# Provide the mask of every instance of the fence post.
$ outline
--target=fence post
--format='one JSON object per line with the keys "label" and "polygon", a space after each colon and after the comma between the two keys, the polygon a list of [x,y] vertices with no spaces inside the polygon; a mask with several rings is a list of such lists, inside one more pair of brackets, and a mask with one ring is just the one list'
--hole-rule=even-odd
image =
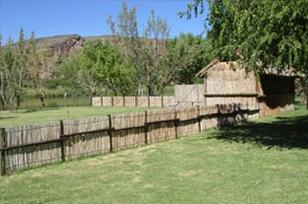
{"label": "fence post", "polygon": [[109,124],[109,128],[108,132],[109,136],[110,148],[110,152],[113,152],[113,148],[112,133],[112,119],[110,113],[108,116]]}
{"label": "fence post", "polygon": [[197,113],[198,127],[199,133],[202,133],[201,123],[200,112],[200,105],[197,105]]}
{"label": "fence post", "polygon": [[149,112],[145,111],[145,119],[144,124],[145,138],[145,144],[148,144],[148,129],[149,129],[148,125],[147,121],[148,123],[148,113]]}
{"label": "fence post", "polygon": [[161,107],[164,107],[164,99],[163,98],[164,96],[162,94],[161,99]]}
{"label": "fence post", "polygon": [[175,139],[179,138],[178,137],[178,132],[177,125],[178,127],[177,113],[176,109],[174,109],[174,116],[175,122],[174,120],[175,132]]}
{"label": "fence post", "polygon": [[105,106],[104,105],[104,101],[102,96],[101,98],[101,107]]}
{"label": "fence post", "polygon": [[125,97],[124,95],[123,97],[123,107],[125,107],[126,106]]}
{"label": "fence post", "polygon": [[114,97],[112,95],[111,100],[111,105],[113,108],[114,104]]}
{"label": "fence post", "polygon": [[139,106],[138,105],[138,96],[135,96],[135,107]]}
{"label": "fence post", "polygon": [[[61,143],[61,156],[63,163],[65,160],[65,153],[64,148],[65,150],[64,140],[62,140]],[[60,120],[60,138],[62,138],[64,134],[64,125],[63,120]]]}
{"label": "fence post", "polygon": [[[5,151],[4,149],[1,151],[0,168],[0,175],[2,176],[6,175],[6,171],[5,156]],[[7,147],[6,146],[6,132],[5,128],[1,128],[0,131],[0,149]]]}

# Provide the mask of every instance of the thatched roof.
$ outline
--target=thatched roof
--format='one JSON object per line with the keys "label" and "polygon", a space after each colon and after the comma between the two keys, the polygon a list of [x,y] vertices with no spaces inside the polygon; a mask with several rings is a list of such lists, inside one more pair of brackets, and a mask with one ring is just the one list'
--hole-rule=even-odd
{"label": "thatched roof", "polygon": [[[226,62],[222,62],[218,60],[214,60],[209,64],[198,72],[196,75],[196,77],[202,78],[207,75],[210,70],[215,69],[230,69],[234,70],[238,69],[242,69],[244,67],[239,66],[239,64],[238,63],[234,61]],[[299,73],[293,68],[291,68],[283,70],[279,70],[271,68],[272,69],[267,69],[261,74],[271,75],[286,76],[290,77],[301,76],[304,74]]]}
{"label": "thatched roof", "polygon": [[196,76],[201,78],[207,75],[209,71],[215,68],[215,69],[219,70],[223,70],[230,69],[235,70],[240,68],[238,63],[236,62],[230,61],[232,62],[221,62],[218,60],[213,60],[213,61],[197,73]]}

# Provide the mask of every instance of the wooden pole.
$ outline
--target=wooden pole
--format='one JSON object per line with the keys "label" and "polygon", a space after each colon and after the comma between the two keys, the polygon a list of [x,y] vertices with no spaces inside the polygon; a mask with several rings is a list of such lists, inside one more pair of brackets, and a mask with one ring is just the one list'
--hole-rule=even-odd
{"label": "wooden pole", "polygon": [[[0,156],[1,156],[0,161],[0,175],[2,176],[6,175],[6,171],[5,158],[5,150],[2,150]],[[6,147],[6,132],[5,128],[1,128],[0,131],[0,149]]]}
{"label": "wooden pole", "polygon": [[200,105],[197,105],[197,113],[198,127],[199,133],[203,132],[202,131],[201,126],[200,110]]}
{"label": "wooden pole", "polygon": [[145,138],[145,144],[148,144],[148,129],[149,131],[148,122],[147,124],[148,120],[148,113],[149,112],[145,111],[145,119],[144,124]]}
{"label": "wooden pole", "polygon": [[110,114],[108,116],[109,124],[109,128],[108,132],[109,136],[110,148],[110,152],[113,152],[113,148],[112,133],[112,118]]}
{"label": "wooden pole", "polygon": [[148,95],[147,99],[148,97],[148,107],[151,107],[150,100],[150,96]]}
{"label": "wooden pole", "polygon": [[114,106],[114,97],[112,95],[111,100],[111,106]]}
{"label": "wooden pole", "polygon": [[124,95],[123,97],[123,107],[125,107],[126,106],[125,97]]}
{"label": "wooden pole", "polygon": [[[61,158],[64,163],[65,160],[65,147],[63,139],[61,142]],[[60,135],[59,139],[60,138],[64,136],[64,125],[63,120],[60,120]]]}
{"label": "wooden pole", "polygon": [[175,123],[174,121],[175,131],[175,139],[179,138],[178,137],[178,132],[177,125],[178,127],[177,113],[176,109],[174,109],[174,115]]}
{"label": "wooden pole", "polygon": [[139,106],[138,105],[138,96],[135,96],[135,107]]}

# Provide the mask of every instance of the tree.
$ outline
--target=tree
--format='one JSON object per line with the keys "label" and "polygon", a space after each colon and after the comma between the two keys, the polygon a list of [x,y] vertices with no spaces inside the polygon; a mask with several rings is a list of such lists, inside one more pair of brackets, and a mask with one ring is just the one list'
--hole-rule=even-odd
{"label": "tree", "polygon": [[[269,68],[275,69],[279,72],[288,69],[294,68],[298,71],[304,74],[304,84],[306,96],[308,96],[308,33],[307,27],[308,17],[308,0],[286,1],[258,0],[208,0],[210,11],[208,15],[208,20],[211,27],[208,33],[208,38],[212,41],[214,54],[220,59],[225,60],[238,60],[244,62],[254,71],[258,74],[263,72]],[[192,13],[198,15],[204,11],[203,0],[194,0],[188,7],[187,12],[181,16],[190,17]],[[307,110],[308,108],[308,97],[307,98]]]}
{"label": "tree", "polygon": [[26,62],[27,72],[27,79],[32,83],[37,95],[38,96],[41,103],[42,107],[45,107],[45,91],[44,80],[41,78],[40,73],[42,68],[45,55],[45,51],[41,51],[41,53],[38,53],[36,46],[36,44],[34,32],[32,32],[29,40],[27,44],[28,44],[27,63]]}
{"label": "tree", "polygon": [[170,68],[175,70],[175,74],[173,76],[175,77],[174,81],[178,83],[182,83],[189,84],[194,83],[196,79],[195,76],[197,72],[209,63],[209,57],[207,41],[200,36],[195,36],[191,33],[187,34],[182,34],[174,39],[168,41],[168,50],[167,63]]}
{"label": "tree", "polygon": [[116,96],[119,92],[123,95],[130,93],[135,89],[134,84],[134,69],[124,61],[120,51],[109,43],[98,41],[95,42],[88,42],[83,48],[72,55],[61,64],[58,69],[58,75],[60,78],[67,79],[70,86],[80,88],[91,97],[97,95],[101,91],[106,93],[110,89]]}
{"label": "tree", "polygon": [[24,85],[26,73],[27,50],[24,33],[22,27],[19,34],[19,38],[15,49],[16,54],[15,55],[15,65],[11,71],[12,76],[14,83],[14,95],[16,98],[16,110],[20,105],[24,95]]}
{"label": "tree", "polygon": [[25,41],[23,28],[21,29],[19,35],[19,41],[15,44],[10,38],[6,45],[1,48],[0,74],[0,91],[2,108],[8,108],[11,110],[15,110],[19,107],[24,95],[25,81],[26,71],[27,49]]}
{"label": "tree", "polygon": [[1,49],[0,80],[0,90],[2,109],[6,109],[8,108],[11,110],[15,110],[17,107],[18,102],[17,102],[19,83],[19,76],[17,63],[17,59],[15,55],[15,51],[13,42],[10,38],[6,45]]}
{"label": "tree", "polygon": [[[161,68],[162,63],[167,54],[167,42],[169,35],[169,28],[166,22],[160,18],[155,16],[154,11],[151,11],[150,17],[148,19],[146,28],[141,33],[138,29],[138,25],[136,15],[136,8],[129,9],[124,1],[122,9],[118,17],[117,21],[113,21],[112,17],[109,17],[107,21],[114,36],[112,42],[121,48],[125,58],[128,63],[133,65],[136,71],[139,86],[146,86],[148,90],[148,95],[154,95],[159,88],[159,81],[166,75],[162,75]],[[169,71],[165,70],[165,73],[170,73]]]}

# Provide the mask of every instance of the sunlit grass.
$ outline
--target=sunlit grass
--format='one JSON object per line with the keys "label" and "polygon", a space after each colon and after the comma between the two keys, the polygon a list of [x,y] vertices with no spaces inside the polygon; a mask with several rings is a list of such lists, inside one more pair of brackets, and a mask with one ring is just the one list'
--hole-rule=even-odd
{"label": "sunlit grass", "polygon": [[[23,171],[0,178],[0,203],[135,203],[248,203],[307,203],[308,193],[308,150],[306,146],[308,142],[307,128],[308,112],[302,109],[296,111],[285,113],[279,116],[251,122],[237,127],[209,130],[203,134],[186,137],[180,139],[130,150],[63,163]],[[266,141],[271,141],[270,145]]]}
{"label": "sunlit grass", "polygon": [[65,119],[76,119],[89,117],[100,116],[104,116],[108,114],[116,114],[130,112],[141,112],[147,110],[153,110],[158,108],[153,108],[143,107],[145,108],[137,107],[92,107],[86,106],[84,107],[69,107],[65,108],[61,107],[50,108],[38,109],[29,109],[19,110],[16,112],[4,111],[0,111],[0,127],[18,126],[19,125],[30,124],[43,123],[49,121],[55,121]]}

